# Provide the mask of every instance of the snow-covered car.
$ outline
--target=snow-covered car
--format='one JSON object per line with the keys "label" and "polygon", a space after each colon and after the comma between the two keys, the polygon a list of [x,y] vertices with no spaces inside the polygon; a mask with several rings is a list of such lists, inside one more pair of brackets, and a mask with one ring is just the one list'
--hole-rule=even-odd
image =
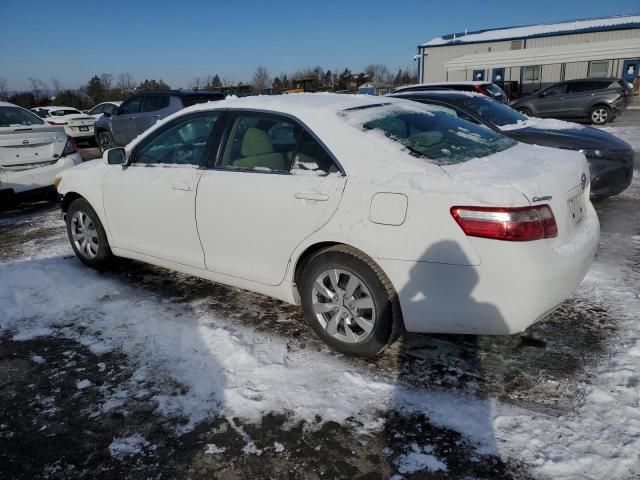
{"label": "snow-covered car", "polygon": [[86,112],[86,114],[96,119],[100,118],[104,113],[113,114],[116,109],[122,104],[122,101],[106,101],[108,102],[103,102],[95,106],[91,109]]}
{"label": "snow-covered car", "polygon": [[0,102],[0,203],[4,204],[16,197],[32,196],[45,191],[55,192],[54,183],[55,178],[60,172],[81,162],[75,143],[65,132],[63,128],[46,124],[43,120],[28,110],[7,102]]}
{"label": "snow-covered car", "polygon": [[95,118],[81,112],[75,108],[60,106],[48,106],[44,107],[38,107],[31,110],[45,120],[48,124],[58,126],[63,126],[66,133],[77,141],[93,141]]}
{"label": "snow-covered car", "polygon": [[549,313],[571,294],[586,273],[599,242],[599,221],[589,198],[589,170],[583,153],[517,143],[495,131],[431,108],[402,99],[330,94],[302,94],[279,97],[249,97],[193,106],[164,119],[123,148],[108,149],[101,160],[90,161],[61,174],[58,187],[71,245],[82,263],[103,269],[114,256],[131,258],[302,305],[312,329],[330,346],[347,354],[367,356],[378,353],[402,331],[483,334],[509,334],[520,332]]}

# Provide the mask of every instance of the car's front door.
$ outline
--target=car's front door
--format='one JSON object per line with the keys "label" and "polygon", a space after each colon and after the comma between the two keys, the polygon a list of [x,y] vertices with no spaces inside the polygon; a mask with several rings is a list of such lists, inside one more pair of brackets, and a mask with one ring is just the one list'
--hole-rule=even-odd
{"label": "car's front door", "polygon": [[204,171],[199,183],[196,204],[196,217],[207,268],[215,272],[271,285],[282,283],[291,254],[298,244],[325,224],[337,209],[346,180],[329,151],[307,130],[289,117],[247,111],[228,114],[224,145],[220,150],[215,168]]}
{"label": "car's front door", "polygon": [[534,93],[535,98],[534,103],[536,109],[535,113],[539,116],[546,117],[560,116],[562,113],[567,90],[567,83],[559,83],[537,93]]}
{"label": "car's front door", "polygon": [[134,135],[135,129],[135,124],[136,116],[140,113],[142,104],[143,96],[141,95],[136,95],[126,100],[117,111],[117,115],[114,114],[111,118],[112,134],[116,145],[126,145],[130,140],[134,138],[137,134]]}
{"label": "car's front door", "polygon": [[205,268],[204,257],[197,231],[195,213],[195,198],[198,181],[203,171],[203,166],[213,146],[216,125],[221,113],[209,111],[186,115],[176,119],[154,132],[135,147],[126,166],[113,166],[109,168],[104,180],[103,196],[107,221],[113,240],[113,246],[180,264],[198,268]]}

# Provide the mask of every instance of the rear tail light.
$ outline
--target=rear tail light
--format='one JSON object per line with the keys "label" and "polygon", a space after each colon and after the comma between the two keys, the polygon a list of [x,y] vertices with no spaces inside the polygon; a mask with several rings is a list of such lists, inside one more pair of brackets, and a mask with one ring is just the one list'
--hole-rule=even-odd
{"label": "rear tail light", "polygon": [[450,213],[467,236],[477,237],[510,241],[529,241],[556,237],[558,233],[557,225],[552,211],[549,205],[541,205],[537,206],[512,208],[461,206],[452,207]]}
{"label": "rear tail light", "polygon": [[47,120],[47,123],[51,125],[58,126],[66,125],[69,123],[67,122],[57,122],[49,120]]}
{"label": "rear tail light", "polygon": [[76,144],[72,137],[67,136],[67,141],[63,150],[62,155],[63,156],[64,156],[79,152]]}
{"label": "rear tail light", "polygon": [[474,84],[474,88],[475,92],[482,94],[485,94],[485,92],[482,87],[482,86],[478,84]]}

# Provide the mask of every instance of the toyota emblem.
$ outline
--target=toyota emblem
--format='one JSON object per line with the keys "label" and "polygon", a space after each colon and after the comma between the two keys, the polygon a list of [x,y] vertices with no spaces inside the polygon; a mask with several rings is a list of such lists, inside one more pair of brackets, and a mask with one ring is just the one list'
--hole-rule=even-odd
{"label": "toyota emblem", "polygon": [[25,138],[22,142],[23,145],[28,145],[29,143],[30,142],[26,139]]}
{"label": "toyota emblem", "polygon": [[580,183],[582,190],[585,190],[587,183],[587,177],[585,173],[582,173],[580,181]]}

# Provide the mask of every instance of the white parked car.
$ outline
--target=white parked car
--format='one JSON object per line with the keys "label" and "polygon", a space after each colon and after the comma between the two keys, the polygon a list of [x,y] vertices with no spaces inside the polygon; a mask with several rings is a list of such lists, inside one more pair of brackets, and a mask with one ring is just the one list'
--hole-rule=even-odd
{"label": "white parked car", "polygon": [[75,108],[60,106],[48,106],[31,109],[51,125],[63,126],[68,135],[78,141],[93,141],[94,135],[94,128],[95,118],[81,112]]}
{"label": "white parked car", "polygon": [[99,118],[105,113],[113,114],[116,109],[122,104],[122,101],[106,101],[108,102],[103,102],[95,106],[91,109],[85,113],[95,119]]}
{"label": "white parked car", "polygon": [[573,292],[586,273],[599,242],[599,222],[589,199],[588,166],[582,153],[519,144],[498,133],[435,109],[398,99],[326,94],[303,94],[277,97],[251,97],[198,105],[182,110],[153,126],[126,147],[107,150],[103,158],[63,172],[59,181],[69,238],[78,258],[88,265],[103,269],[114,256],[128,257],[302,305],[312,328],[332,347],[344,353],[364,356],[377,354],[402,331],[489,334],[509,334],[522,331],[554,309]]}
{"label": "white parked car", "polygon": [[5,204],[8,199],[14,199],[16,195],[25,196],[40,193],[41,189],[54,191],[54,178],[62,171],[81,162],[75,143],[65,132],[63,128],[49,125],[36,115],[28,110],[7,102],[0,102],[0,203]]}

